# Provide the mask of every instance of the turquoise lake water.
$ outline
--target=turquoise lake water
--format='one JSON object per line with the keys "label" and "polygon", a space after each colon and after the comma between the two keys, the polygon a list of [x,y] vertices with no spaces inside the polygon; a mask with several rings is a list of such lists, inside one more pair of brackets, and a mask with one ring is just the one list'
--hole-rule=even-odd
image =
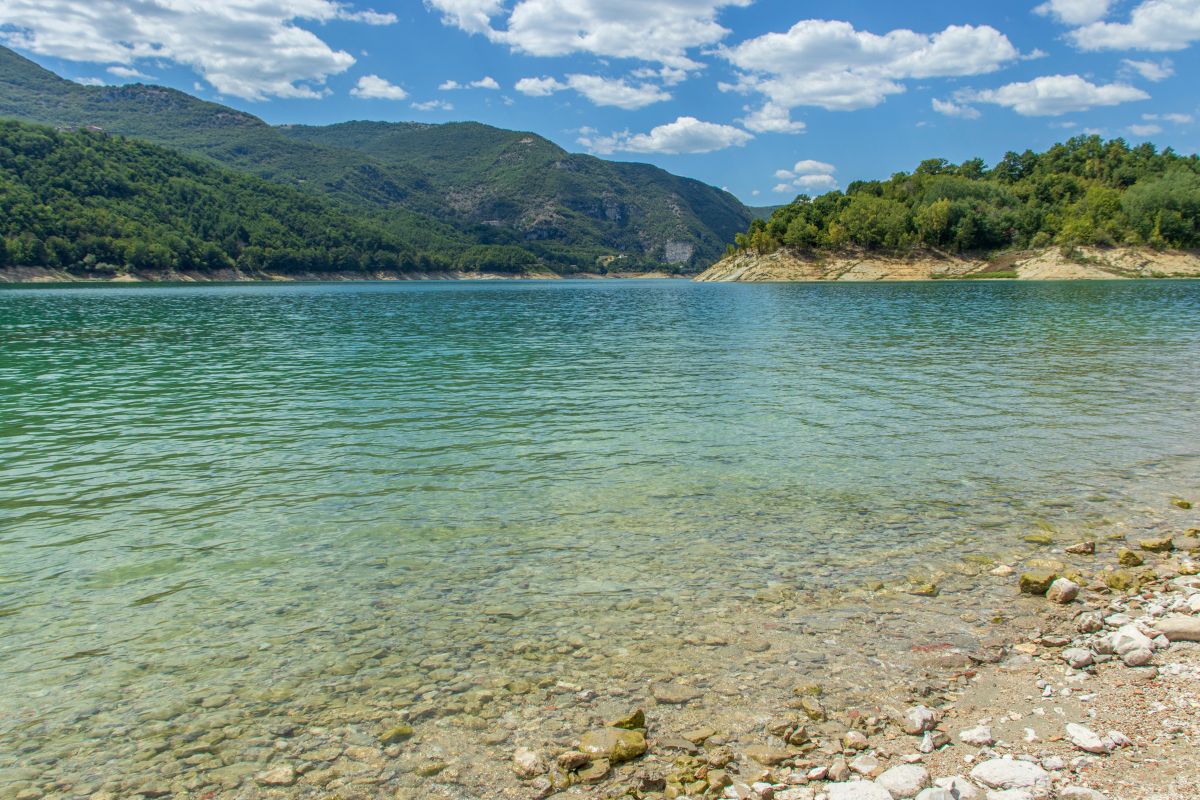
{"label": "turquoise lake water", "polygon": [[[0,290],[0,734],[32,742],[17,760],[0,752],[0,774],[40,760],[71,780],[101,781],[130,754],[105,734],[194,695],[234,694],[224,713],[258,714],[246,686],[280,686],[298,696],[325,698],[338,681],[420,698],[463,691],[462,676],[542,674],[515,642],[559,642],[574,629],[595,643],[617,634],[634,650],[707,625],[706,610],[779,584],[811,592],[915,578],[968,552],[999,557],[1037,528],[1083,535],[1200,491],[1200,282],[948,283],[865,285],[730,285],[664,281],[551,282],[48,288]],[[581,667],[602,675],[609,663],[599,654]]]}

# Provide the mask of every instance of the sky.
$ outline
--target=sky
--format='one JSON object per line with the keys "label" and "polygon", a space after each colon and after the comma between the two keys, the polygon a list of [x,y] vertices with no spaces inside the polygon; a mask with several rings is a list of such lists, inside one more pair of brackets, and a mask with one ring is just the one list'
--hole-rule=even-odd
{"label": "sky", "polygon": [[438,122],[470,120],[540,134],[569,150],[613,159],[643,161],[728,189],[749,205],[771,205],[912,169],[925,158],[997,160],[1010,150],[1042,149],[1073,136],[1094,133],[1193,153],[1200,149],[1200,95],[1192,82],[1200,77],[1200,0],[843,0],[835,4],[788,0],[56,0],[4,0],[0,5],[0,41],[63,76],[86,84],[157,83],[247,111],[273,123],[323,124],[355,119]]}

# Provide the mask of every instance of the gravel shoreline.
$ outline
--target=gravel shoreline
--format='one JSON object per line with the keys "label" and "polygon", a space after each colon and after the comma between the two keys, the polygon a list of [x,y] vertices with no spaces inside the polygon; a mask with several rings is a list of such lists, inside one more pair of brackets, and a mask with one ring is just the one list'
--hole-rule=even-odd
{"label": "gravel shoreline", "polygon": [[[834,710],[822,704],[820,684],[796,686],[795,698],[752,737],[731,735],[703,726],[676,736],[660,734],[641,708],[581,736],[573,748],[552,752],[517,747],[511,766],[533,797],[726,798],[744,800],[1187,800],[1200,796],[1200,603],[1199,530],[1190,528],[1171,536],[1079,542],[1018,564],[997,566],[990,575],[1011,582],[1015,593],[1045,597],[1038,630],[1009,630],[1009,641],[981,643],[977,649],[945,648],[935,658],[942,675],[875,705]],[[654,693],[659,703],[687,703],[684,686],[675,697],[666,689]],[[426,793],[401,791],[398,797],[426,797]]]}

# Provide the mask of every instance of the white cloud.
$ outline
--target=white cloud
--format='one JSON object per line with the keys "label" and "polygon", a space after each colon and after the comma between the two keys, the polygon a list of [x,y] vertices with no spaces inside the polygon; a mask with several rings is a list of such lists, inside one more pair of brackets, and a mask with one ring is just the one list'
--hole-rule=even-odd
{"label": "white cloud", "polygon": [[1149,95],[1138,88],[1118,83],[1097,86],[1077,75],[1054,75],[1040,77],[1027,82],[1012,83],[996,89],[961,92],[957,99],[999,105],[1013,109],[1016,113],[1026,116],[1056,116],[1068,113],[1083,111],[1096,107],[1117,105],[1122,103],[1149,99]]}
{"label": "white cloud", "polygon": [[1175,75],[1172,60],[1164,59],[1160,62],[1122,59],[1123,73],[1140,75],[1143,79],[1153,82],[1158,82]]}
{"label": "white cloud", "polygon": [[1077,26],[1092,23],[1102,19],[1107,15],[1113,0],[1049,0],[1034,9],[1035,13],[1045,16],[1050,16],[1064,24]]}
{"label": "white cloud", "polygon": [[689,116],[682,116],[673,122],[653,128],[649,133],[632,134],[628,131],[601,137],[585,134],[579,138],[578,142],[593,152],[604,154],[620,152],[671,154],[692,154],[712,152],[734,146],[743,146],[754,138],[752,134],[733,126],[704,122]]}
{"label": "white cloud", "polygon": [[809,159],[799,161],[790,169],[781,169],[776,171],[774,177],[787,182],[776,185],[774,191],[794,193],[796,189],[831,189],[836,187],[838,182],[834,175],[836,168],[834,164]]}
{"label": "white cloud", "polygon": [[687,80],[689,71],[667,66],[656,69],[652,68],[640,68],[633,71],[631,77],[642,80],[660,80],[664,86],[675,86]]}
{"label": "white cloud", "polygon": [[837,185],[837,181],[835,177],[831,175],[817,174],[800,176],[793,182],[797,187],[809,189],[831,189]]}
{"label": "white cloud", "polygon": [[514,86],[515,90],[529,96],[538,97],[544,97],[569,88],[567,85],[554,78],[547,77],[537,78],[531,78],[519,79]]}
{"label": "white cloud", "polygon": [[623,79],[610,79],[592,75],[568,75],[567,80],[568,85],[598,106],[612,106],[628,110],[638,109],[662,101],[670,100],[673,95],[652,84],[630,85]]}
{"label": "white cloud", "polygon": [[429,8],[441,11],[444,24],[451,25],[473,34],[487,34],[491,32],[491,19],[500,13],[504,5],[503,0],[425,0],[425,5]]}
{"label": "white cloud", "polygon": [[498,90],[501,88],[498,82],[490,76],[486,76],[483,78],[463,84],[453,80],[448,80],[442,83],[438,88],[443,91],[475,89]]}
{"label": "white cloud", "polygon": [[932,106],[933,110],[940,114],[947,116],[965,119],[977,119],[982,115],[979,111],[973,107],[946,100],[935,99],[932,100]]}
{"label": "white cloud", "polygon": [[781,183],[774,186],[772,191],[779,193],[785,193],[794,194],[794,187],[789,183]]}
{"label": "white cloud", "polygon": [[75,83],[86,86],[103,86],[107,83],[102,79],[95,77],[81,77],[73,79]]}
{"label": "white cloud", "polygon": [[718,52],[741,71],[736,83],[718,85],[721,90],[763,94],[776,112],[806,105],[845,111],[877,106],[889,96],[906,91],[903,80],[978,75],[994,72],[1021,56],[1004,34],[989,26],[952,26],[932,35],[897,29],[882,35],[857,30],[848,22],[809,19],[798,22],[785,33],[769,33]]}
{"label": "white cloud", "polygon": [[509,12],[502,0],[425,0],[427,6],[442,13],[443,21],[465,31],[484,35],[493,42],[509,45],[513,50],[536,56],[555,57],[585,52],[600,57],[630,58],[687,70],[702,66],[688,55],[688,51],[718,43],[730,32],[716,21],[722,8],[748,6],[754,0],[657,0],[650,2],[599,0],[517,0]]}
{"label": "white cloud", "polygon": [[113,66],[105,70],[110,74],[127,79],[140,80],[154,80],[154,78],[133,68],[121,66]]}
{"label": "white cloud", "polygon": [[1128,22],[1122,23],[1096,21],[1070,32],[1068,36],[1079,49],[1092,51],[1099,50],[1129,50],[1168,51],[1184,49],[1200,38],[1200,0],[1142,0],[1132,11]]}
{"label": "white cloud", "polygon": [[380,99],[397,101],[405,99],[408,95],[404,89],[376,75],[372,74],[360,77],[356,85],[349,93],[353,96],[364,99]]}
{"label": "white cloud", "polygon": [[1167,113],[1163,114],[1143,114],[1142,119],[1148,121],[1162,121],[1171,122],[1177,124],[1188,124],[1192,123],[1194,119],[1192,115],[1180,113]]}
{"label": "white cloud", "polygon": [[629,110],[639,109],[652,104],[671,99],[672,95],[659,87],[651,84],[630,85],[625,79],[613,79],[592,75],[573,74],[566,76],[566,82],[550,77],[520,79],[515,85],[516,90],[530,96],[542,97],[570,89],[580,93],[597,106],[611,106]]}
{"label": "white cloud", "polygon": [[434,110],[451,111],[455,108],[452,103],[440,100],[432,100],[428,101],[411,103],[411,107],[419,111],[429,111]]}
{"label": "white cloud", "polygon": [[1149,137],[1161,133],[1163,129],[1159,125],[1150,124],[1144,125],[1137,124],[1129,126],[1129,132],[1135,136],[1142,138]]}
{"label": "white cloud", "polygon": [[320,88],[329,76],[342,73],[356,62],[348,52],[334,49],[314,33],[298,24],[305,21],[319,23],[340,19],[378,25],[395,21],[394,15],[351,11],[344,3],[330,0],[170,0],[6,0],[0,4],[0,41],[27,51],[73,61],[115,65],[135,69],[140,58],[173,62],[193,69],[220,93],[250,100],[261,100],[268,97],[311,98],[323,96]]}
{"label": "white cloud", "polygon": [[790,116],[790,110],[768,101],[761,108],[751,111],[747,116],[739,121],[749,130],[761,133],[777,133],[796,134],[804,132],[807,126],[803,121],[793,121]]}

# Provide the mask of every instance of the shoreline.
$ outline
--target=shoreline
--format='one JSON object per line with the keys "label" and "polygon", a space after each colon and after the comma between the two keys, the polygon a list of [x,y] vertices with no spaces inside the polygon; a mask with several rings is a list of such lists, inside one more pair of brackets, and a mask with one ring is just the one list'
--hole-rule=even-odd
{"label": "shoreline", "polygon": [[1200,254],[1192,251],[1158,251],[1147,248],[1082,246],[1065,251],[1060,247],[1026,251],[997,253],[989,257],[962,256],[930,250],[896,254],[875,251],[851,250],[833,252],[796,250],[784,247],[764,255],[754,251],[741,251],[725,258],[696,277],[698,282],[789,282],[992,281],[1117,280],[1140,279],[1200,278]]}
{"label": "shoreline", "polygon": [[[793,698],[752,735],[731,735],[702,723],[675,736],[654,729],[654,708],[639,709],[579,738],[578,747],[545,753],[518,747],[512,766],[538,797],[726,798],[742,800],[1189,800],[1200,794],[1200,567],[1200,528],[1132,540],[1123,536],[1053,546],[1039,533],[1027,539],[1049,548],[1049,558],[1037,554],[986,573],[1010,586],[1017,599],[1038,603],[1032,618],[1004,622],[998,635],[969,650],[935,642],[919,649],[928,652],[926,681],[886,693],[879,702],[833,708],[819,683],[798,684]],[[907,587],[913,596],[937,596],[936,585]],[[650,753],[618,766],[626,757],[622,748]],[[647,762],[659,772],[647,778]]]}
{"label": "shoreline", "polygon": [[[407,704],[397,696],[373,712],[356,679],[323,700],[292,696],[286,685],[261,689],[265,720],[256,759],[211,762],[222,729],[179,717],[179,729],[156,714],[142,724],[153,741],[182,733],[184,742],[146,765],[115,774],[101,766],[91,793],[61,796],[105,800],[127,797],[288,798],[342,797],[346,800],[433,800],[633,797],[642,800],[973,800],[1191,800],[1199,790],[1200,644],[1154,642],[1147,664],[1129,666],[1100,642],[1145,615],[1151,621],[1184,608],[1200,624],[1199,514],[1172,504],[1164,517],[1116,523],[1082,543],[1072,533],[1030,533],[1016,552],[956,572],[949,563],[935,573],[821,593],[764,585],[751,603],[714,609],[715,623],[681,639],[679,664],[639,665],[640,647],[630,644],[631,674],[600,683],[575,670],[594,648],[586,630],[566,628],[561,650],[540,652],[545,677],[476,682],[462,694],[435,694]],[[49,784],[31,776],[0,788],[0,797],[55,795]],[[224,696],[200,690],[183,703],[227,712],[246,688]],[[1038,593],[1060,575],[1077,582],[1077,595],[1059,604]],[[1083,725],[1098,737],[1103,752],[1085,751],[1068,739],[1066,723]],[[815,658],[799,661],[787,630],[799,622]],[[683,650],[722,651],[722,667],[696,666]],[[212,766],[204,776],[177,769],[172,756]],[[1072,669],[1063,658],[1078,648],[1090,651],[1093,663]],[[858,668],[842,673],[843,655],[824,652],[850,649]],[[1031,783],[1001,790],[1015,769]],[[1182,702],[1185,716],[1153,710]],[[626,642],[595,642],[608,653]],[[1141,583],[1137,593],[1112,588]]]}
{"label": "shoreline", "polygon": [[453,271],[413,272],[387,271],[369,273],[345,272],[278,274],[274,273],[248,274],[230,270],[208,273],[186,272],[143,272],[102,277],[78,275],[64,271],[45,268],[10,267],[0,269],[0,286],[107,285],[126,285],[248,283],[268,284],[273,283],[400,282],[448,281],[499,282],[526,281],[660,279],[691,279],[693,275],[677,275],[661,271],[638,273],[619,272],[602,275],[589,273],[562,275],[555,273],[508,274]]}

